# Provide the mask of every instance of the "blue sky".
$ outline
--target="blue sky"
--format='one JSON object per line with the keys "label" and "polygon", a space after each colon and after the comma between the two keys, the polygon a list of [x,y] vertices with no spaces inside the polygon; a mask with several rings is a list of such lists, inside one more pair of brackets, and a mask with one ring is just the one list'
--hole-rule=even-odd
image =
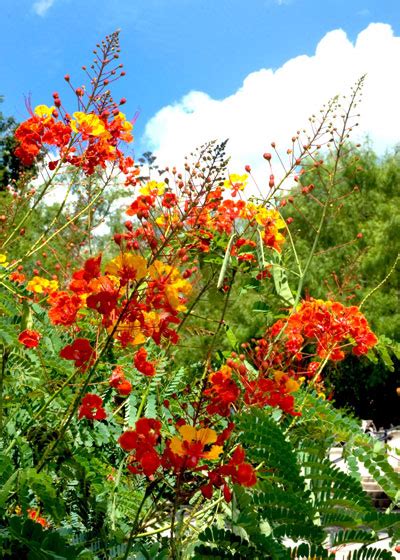
{"label": "blue sky", "polygon": [[136,136],[139,147],[146,147],[141,140],[147,121],[163,107],[174,103],[193,90],[203,91],[216,100],[225,98],[239,89],[246,75],[263,68],[277,69],[290,59],[302,54],[313,55],[318,43],[327,32],[341,27],[351,42],[372,22],[390,23],[395,36],[400,33],[400,0],[246,0],[125,0],[0,0],[0,11],[2,23],[0,72],[2,77],[0,92],[6,98],[0,110],[21,120],[25,118],[24,95],[32,94],[32,104],[51,103],[51,93],[56,89],[65,100],[67,88],[62,77],[68,72],[76,85],[83,80],[80,65],[90,63],[92,50],[96,42],[117,28],[121,29],[122,60],[128,75],[114,85],[115,98],[127,97],[126,114],[131,117],[139,108],[140,116],[136,126]]}

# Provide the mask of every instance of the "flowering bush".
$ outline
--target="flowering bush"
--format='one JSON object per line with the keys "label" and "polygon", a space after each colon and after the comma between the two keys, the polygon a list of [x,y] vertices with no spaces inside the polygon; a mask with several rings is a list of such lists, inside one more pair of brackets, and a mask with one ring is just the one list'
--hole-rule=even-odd
{"label": "flowering bush", "polygon": [[[195,536],[214,520],[231,530],[233,524],[247,532],[248,551],[277,559],[282,552],[284,532],[259,505],[274,490],[288,489],[288,504],[297,495],[287,471],[281,471],[266,442],[257,448],[257,423],[262,421],[297,472],[297,451],[288,444],[304,416],[319,408],[310,404],[315,392],[325,399],[323,372],[327,362],[344,360],[347,354],[366,355],[379,342],[359,308],[334,301],[316,300],[302,291],[324,220],[322,215],[312,251],[304,264],[298,260],[289,220],[282,219],[281,208],[287,203],[282,185],[289,179],[302,180],[324,168],[319,152],[327,137],[333,138],[332,156],[339,165],[358,88],[354,94],[340,135],[329,120],[337,104],[333,101],[308,138],[294,137],[285,170],[279,180],[272,171],[273,155],[264,153],[268,174],[267,184],[256,197],[250,168],[242,175],[228,173],[224,146],[212,142],[201,148],[194,163],[186,163],[183,170],[167,169],[156,179],[144,179],[132,157],[124,153],[123,146],[132,142],[132,124],[113,100],[107,85],[121,75],[117,32],[98,46],[96,64],[89,70],[90,86],[74,88],[78,110],[69,112],[55,92],[52,106],[38,105],[16,130],[17,156],[28,167],[42,154],[43,186],[25,199],[19,193],[10,203],[17,219],[3,225],[1,273],[3,323],[0,426],[4,453],[5,488],[0,500],[5,520],[11,520],[3,541],[13,554],[33,547],[20,536],[21,520],[42,524],[41,547],[50,533],[62,538],[65,557],[138,558],[142,547],[148,557],[161,558],[165,551],[173,558],[210,556],[201,544],[213,535]],[[125,224],[102,249],[81,237],[82,251],[63,268],[47,269],[31,257],[41,249],[51,251],[56,237],[88,215],[114,180],[122,184],[128,198]],[[236,288],[248,282],[257,293],[276,302],[276,317],[258,322],[258,334],[248,340],[238,340],[227,319]],[[67,195],[46,230],[25,252],[19,253],[17,239],[52,186],[67,177]],[[196,342],[196,320],[209,293],[219,300],[220,315],[209,309],[208,326],[200,359],[187,364]],[[310,516],[303,531],[288,533],[322,547],[325,533]],[[101,184],[83,207],[67,201],[76,184],[90,185]],[[85,543],[97,540],[103,550],[96,555],[65,537],[67,527]],[[327,208],[334,196],[335,176],[330,172],[325,187],[322,208]],[[239,533],[232,532],[229,548],[233,556]],[[311,495],[306,489],[302,500],[311,508]],[[293,294],[288,276],[298,279]],[[251,530],[251,524],[259,530],[259,539]],[[54,540],[47,550],[58,550]],[[298,484],[304,483],[299,469]]]}

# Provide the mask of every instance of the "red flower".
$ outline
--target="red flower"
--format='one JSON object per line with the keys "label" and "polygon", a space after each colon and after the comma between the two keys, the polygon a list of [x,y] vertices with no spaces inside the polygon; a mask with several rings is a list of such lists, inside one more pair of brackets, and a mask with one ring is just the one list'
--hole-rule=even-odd
{"label": "red flower", "polygon": [[118,297],[118,292],[113,292],[103,291],[96,294],[89,295],[86,301],[87,307],[93,309],[97,310],[100,314],[104,315],[108,315],[114,310],[117,305]]}
{"label": "red flower", "polygon": [[78,416],[79,419],[86,418],[90,420],[102,420],[106,418],[106,413],[103,407],[103,401],[101,397],[95,394],[88,393],[83,397],[81,405],[79,409]]}
{"label": "red flower", "polygon": [[21,284],[25,282],[26,278],[27,277],[23,274],[16,271],[10,274],[9,279],[14,282]]}
{"label": "red flower", "polygon": [[223,366],[220,370],[210,375],[209,380],[211,387],[204,391],[204,395],[209,398],[211,402],[207,407],[207,412],[210,414],[218,414],[225,417],[229,416],[231,412],[231,406],[240,397],[240,389],[233,379],[231,379],[232,372],[231,368],[227,366]]}
{"label": "red flower", "polygon": [[145,375],[150,377],[155,375],[156,371],[153,363],[147,361],[147,353],[146,349],[142,346],[136,353],[134,357],[134,364],[137,370]]}
{"label": "red flower", "polygon": [[137,445],[138,439],[137,432],[133,430],[129,430],[127,431],[122,433],[118,440],[118,442],[122,449],[129,452],[135,449],[136,445]]}
{"label": "red flower", "polygon": [[79,281],[83,281],[83,285],[87,286],[87,284],[93,279],[97,279],[100,275],[100,268],[102,256],[101,254],[96,257],[88,258],[85,263],[83,268],[73,273],[73,279],[71,283],[70,288],[74,291],[78,291],[74,289],[75,283],[78,285]]}
{"label": "red flower", "polygon": [[115,388],[119,387],[118,386],[125,378],[123,370],[121,366],[117,366],[113,369],[111,377],[109,379],[109,383],[111,387]]}
{"label": "red flower", "polygon": [[82,304],[81,300],[76,294],[70,295],[64,291],[54,293],[49,296],[49,300],[51,307],[48,314],[52,323],[56,325],[58,324],[67,326],[71,325],[75,322],[78,311]]}
{"label": "red flower", "polygon": [[27,329],[23,331],[20,334],[18,338],[19,342],[29,348],[37,347],[39,344],[40,339],[42,335],[39,332],[32,330]]}
{"label": "red flower", "polygon": [[126,396],[130,394],[132,390],[132,385],[128,380],[124,379],[116,388],[117,392],[122,396]]}
{"label": "red flower", "polygon": [[79,368],[84,371],[93,364],[96,358],[96,353],[90,344],[89,340],[82,338],[77,338],[72,344],[65,347],[60,351],[60,356],[65,359],[75,361],[75,367]]}
{"label": "red flower", "polygon": [[139,474],[144,473],[147,477],[151,477],[154,474],[161,464],[161,461],[157,453],[154,449],[150,449],[143,452],[141,451],[136,453],[136,456],[132,456],[129,461],[132,463],[138,462],[139,465],[128,464],[128,469],[134,474]]}
{"label": "red flower", "polygon": [[116,389],[118,393],[122,396],[126,396],[130,394],[132,389],[132,384],[125,378],[124,373],[121,366],[116,366],[113,371],[109,381],[110,386]]}
{"label": "red flower", "polygon": [[226,477],[230,477],[232,482],[233,483],[248,487],[255,485],[257,481],[255,470],[250,463],[245,462],[245,453],[241,446],[238,446],[234,452],[229,462],[225,465],[220,466],[208,473],[209,483],[205,485],[201,488],[201,491],[206,498],[211,498],[213,487],[222,488],[225,500],[230,503],[232,495],[230,490],[225,480]]}
{"label": "red flower", "polygon": [[158,420],[145,418],[141,418],[136,423],[135,430],[128,430],[121,435],[118,441],[121,447],[126,451],[131,452],[128,462],[128,468],[134,474],[144,474],[148,477],[152,476],[162,463],[157,452],[154,448],[158,443],[160,438],[161,424]]}
{"label": "red flower", "polygon": [[69,126],[59,121],[55,121],[50,114],[43,118],[36,113],[29,119],[21,124],[17,129],[15,133],[15,138],[19,141],[19,145],[15,151],[15,155],[20,159],[25,166],[29,166],[33,164],[35,158],[44,144],[53,145],[61,148],[66,146],[70,140],[71,130]]}

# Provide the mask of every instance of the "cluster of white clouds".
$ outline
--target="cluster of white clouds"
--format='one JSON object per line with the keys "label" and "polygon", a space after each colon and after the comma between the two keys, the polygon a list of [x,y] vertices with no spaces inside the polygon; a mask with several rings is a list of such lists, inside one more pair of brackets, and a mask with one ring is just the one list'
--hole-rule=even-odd
{"label": "cluster of white clouds", "polygon": [[54,3],[55,0],[38,0],[33,4],[32,8],[35,13],[40,16],[44,16],[49,9],[51,8]]}
{"label": "cluster of white clouds", "polygon": [[362,102],[359,107],[361,115],[356,141],[368,135],[377,151],[381,153],[400,141],[400,75],[398,64],[400,57],[400,37],[395,37],[390,24],[372,23],[360,33],[353,44],[341,28],[327,33],[318,44],[313,56],[301,55],[289,60],[277,70],[264,68],[248,75],[239,89],[224,99],[214,99],[204,92],[191,90],[182,99],[159,110],[147,123],[143,140],[146,147],[157,155],[160,163],[181,166],[184,156],[203,143],[213,139],[223,140],[229,138],[228,151],[231,156],[231,171],[241,172],[246,164],[252,165],[253,169],[265,170],[262,154],[270,149],[270,141],[275,141],[278,147],[286,149],[296,131],[306,126],[310,115],[317,112],[325,102],[337,94],[349,94],[352,85],[366,73]]}

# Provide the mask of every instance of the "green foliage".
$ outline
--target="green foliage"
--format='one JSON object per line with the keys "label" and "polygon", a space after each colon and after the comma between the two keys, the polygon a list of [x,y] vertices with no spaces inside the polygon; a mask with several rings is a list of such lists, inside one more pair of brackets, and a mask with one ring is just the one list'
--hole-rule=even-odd
{"label": "green foliage", "polygon": [[70,545],[60,532],[44,530],[40,525],[29,519],[24,520],[16,515],[9,518],[9,527],[5,530],[0,530],[0,544],[2,552],[2,558],[5,560],[11,560],[15,558],[26,558],[29,560],[89,560],[93,558],[90,552],[79,547]]}
{"label": "green foliage", "polygon": [[364,463],[377,480],[388,479],[384,484],[385,491],[391,493],[395,487],[400,488],[398,476],[388,464],[383,452],[377,450],[372,439],[361,433],[355,422],[342,415],[326,403],[306,394],[302,417],[296,421],[286,422],[288,428],[274,420],[267,410],[254,409],[249,413],[241,416],[238,423],[247,457],[259,465],[258,474],[259,481],[255,491],[250,492],[240,487],[236,488],[231,525],[224,528],[214,526],[206,529],[199,537],[203,544],[197,546],[195,558],[219,557],[224,558],[244,558],[250,553],[255,558],[292,558],[287,548],[288,542],[303,544],[292,544],[292,554],[298,557],[315,558],[328,558],[333,557],[324,545],[328,535],[333,534],[333,546],[357,542],[365,545],[362,550],[352,553],[352,558],[394,558],[390,553],[373,548],[373,543],[379,539],[378,533],[384,531],[395,540],[400,537],[400,520],[397,514],[377,512],[362,487],[359,480],[335,467],[327,457],[327,437],[314,431],[316,421],[323,427],[320,419],[323,415],[327,434],[333,428],[333,439],[339,437],[348,443],[347,456],[351,454]]}

